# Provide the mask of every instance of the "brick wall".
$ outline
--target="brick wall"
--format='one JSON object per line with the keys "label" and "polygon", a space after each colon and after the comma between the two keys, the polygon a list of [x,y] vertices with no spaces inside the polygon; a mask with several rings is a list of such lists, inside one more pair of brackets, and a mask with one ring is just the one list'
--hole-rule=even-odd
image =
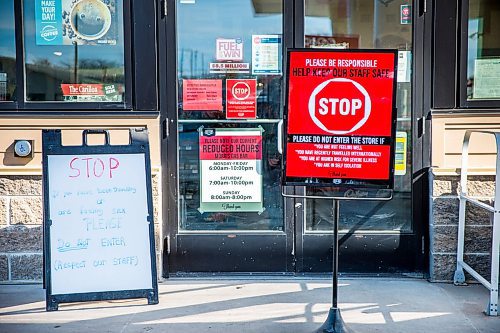
{"label": "brick wall", "polygon": [[[433,175],[431,181],[430,252],[430,280],[436,282],[451,282],[456,268],[456,258],[458,227],[460,176],[443,176]],[[489,280],[491,257],[490,253],[491,245],[493,214],[477,206],[466,204],[466,221],[464,255],[465,262]],[[468,176],[468,195],[492,206],[492,197],[495,189],[494,176]],[[466,277],[471,280],[470,276]]]}
{"label": "brick wall", "polygon": [[[0,176],[0,282],[41,282],[43,275],[43,235],[42,223],[43,219],[42,184],[42,176]],[[153,175],[152,179],[155,229],[155,238],[157,254],[158,273],[161,277],[161,216],[160,199],[161,193],[158,175]]]}

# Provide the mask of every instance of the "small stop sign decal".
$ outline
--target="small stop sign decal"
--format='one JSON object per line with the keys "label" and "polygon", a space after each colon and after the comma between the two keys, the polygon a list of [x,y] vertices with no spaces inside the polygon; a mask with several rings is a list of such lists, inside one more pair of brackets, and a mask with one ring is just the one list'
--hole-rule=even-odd
{"label": "small stop sign decal", "polygon": [[371,100],[369,94],[363,86],[354,80],[342,78],[335,78],[323,82],[316,87],[312,92],[308,104],[309,114],[314,123],[320,128],[325,131],[334,134],[348,134],[362,127],[369,118],[371,111]]}
{"label": "small stop sign decal", "polygon": [[257,114],[257,79],[226,79],[226,119],[255,119]]}
{"label": "small stop sign decal", "polygon": [[250,95],[250,86],[245,82],[237,82],[232,88],[232,93],[234,98],[238,100],[243,100],[247,99]]}

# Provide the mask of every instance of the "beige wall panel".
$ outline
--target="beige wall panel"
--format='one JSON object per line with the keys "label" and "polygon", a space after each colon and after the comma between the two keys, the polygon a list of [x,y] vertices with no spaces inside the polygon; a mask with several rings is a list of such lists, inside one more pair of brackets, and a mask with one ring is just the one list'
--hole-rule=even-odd
{"label": "beige wall panel", "polygon": [[[91,119],[85,118],[45,118],[40,119],[19,117],[15,118],[0,118],[0,174],[24,174],[41,173],[42,129],[62,129],[63,145],[82,145],[82,130],[100,128],[110,130],[110,141],[112,145],[128,144],[128,127],[147,127],[149,132],[149,139],[151,155],[151,164],[154,172],[160,169],[161,165],[160,152],[160,134],[158,118],[95,118]],[[34,140],[34,158],[18,158],[14,156],[13,143],[19,139]],[[100,144],[104,142],[103,136],[93,135],[88,138],[89,144]]]}
{"label": "beige wall panel", "polygon": [[[62,145],[74,145],[78,146],[83,144],[82,130],[66,130],[62,132]],[[110,145],[125,145],[129,143],[129,133],[128,129],[122,129],[110,130]],[[104,135],[87,135],[88,145],[101,145],[105,143],[105,139]]]}
{"label": "beige wall panel", "polygon": [[0,152],[5,152],[13,149],[14,140],[18,139],[35,140],[35,144],[34,151],[37,152],[41,152],[41,140],[38,140],[39,136],[38,131],[23,130],[17,129],[4,129],[2,125],[0,119]]}
{"label": "beige wall panel", "polygon": [[[469,154],[469,169],[475,173],[482,171],[489,174],[494,171],[496,159],[494,155]],[[462,154],[447,154],[445,158],[445,164],[447,169],[454,169],[458,173],[461,166],[461,162]]]}
{"label": "beige wall panel", "polygon": [[[472,135],[469,147],[469,151],[475,154],[496,154],[496,145],[494,135],[482,134],[477,133]],[[458,129],[447,129],[445,133],[445,150],[446,154],[462,154],[462,144],[466,130]]]}
{"label": "beige wall panel", "polygon": [[[500,132],[500,115],[480,115],[454,114],[453,117],[437,115],[433,117],[432,128],[432,165],[435,173],[458,173],[461,165],[462,147],[464,135],[466,130],[488,130]],[[496,145],[493,136],[480,134],[473,134],[470,143],[469,152],[470,156],[469,163],[471,173],[488,174],[493,173],[495,169],[496,157]]]}
{"label": "beige wall panel", "polygon": [[444,134],[444,122],[437,120],[433,120],[432,125],[432,134],[431,165],[437,167],[444,165],[444,145],[445,141]]}

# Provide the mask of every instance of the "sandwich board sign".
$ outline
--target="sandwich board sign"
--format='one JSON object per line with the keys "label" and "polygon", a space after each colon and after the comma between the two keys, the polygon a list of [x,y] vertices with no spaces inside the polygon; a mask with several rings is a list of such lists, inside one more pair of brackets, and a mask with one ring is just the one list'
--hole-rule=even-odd
{"label": "sandwich board sign", "polygon": [[395,107],[397,54],[396,50],[357,50],[293,49],[288,51],[288,73],[285,152],[285,168],[284,185],[325,186],[389,189],[393,188],[396,111]]}
{"label": "sandwich board sign", "polygon": [[[153,214],[148,136],[146,129],[130,129],[130,145],[109,145],[109,132],[100,130],[83,130],[83,146],[62,146],[61,130],[43,130],[43,182],[44,204],[44,279],[46,290],[46,311],[56,311],[60,303],[133,298],[147,298],[149,304],[158,304],[158,292],[155,254]],[[87,145],[88,134],[104,134],[107,142],[103,145]]]}

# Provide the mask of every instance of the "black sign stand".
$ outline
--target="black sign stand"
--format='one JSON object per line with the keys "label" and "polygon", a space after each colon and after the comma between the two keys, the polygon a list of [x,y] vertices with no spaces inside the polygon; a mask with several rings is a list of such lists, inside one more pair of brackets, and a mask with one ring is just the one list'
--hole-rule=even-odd
{"label": "black sign stand", "polygon": [[287,198],[328,199],[333,200],[335,208],[335,212],[332,217],[333,219],[333,237],[332,244],[333,248],[332,255],[332,269],[333,273],[332,284],[332,305],[329,311],[327,319],[319,329],[314,333],[350,333],[354,332],[345,326],[338,307],[338,254],[339,250],[338,243],[338,226],[340,215],[340,200],[361,201],[387,201],[392,199],[393,195],[392,189],[387,192],[390,195],[383,197],[343,197],[338,195],[334,196],[325,196],[303,195],[288,194],[282,191],[282,196]]}
{"label": "black sign stand", "polygon": [[[129,145],[110,145],[109,133],[105,130],[83,130],[83,146],[63,146],[61,130],[43,130],[43,163],[44,225],[43,231],[44,235],[44,285],[46,289],[46,311],[57,311],[60,303],[109,300],[136,298],[147,298],[149,304],[158,304],[158,290],[154,230],[153,209],[151,187],[151,165],[149,152],[148,131],[144,128],[133,128],[129,130],[130,140]],[[144,154],[146,182],[147,204],[148,214],[147,218],[148,224],[149,250],[151,261],[151,288],[146,289],[118,290],[79,293],[53,294],[51,280],[51,232],[50,234],[52,224],[50,208],[49,177],[49,170],[48,155],[89,155],[93,154]],[[87,138],[88,134],[100,134],[105,136],[105,145],[87,145]]]}
{"label": "black sign stand", "polygon": [[340,310],[338,307],[338,226],[340,214],[340,201],[337,199],[333,199],[335,207],[335,213],[333,217],[333,241],[332,264],[333,268],[332,297],[332,305],[329,311],[327,319],[323,324],[315,333],[345,333],[350,332],[345,325],[341,316]]}
{"label": "black sign stand", "polygon": [[[306,188],[333,188],[333,196],[302,195],[287,194],[282,187],[282,196],[292,198],[329,199],[334,201],[335,211],[333,218],[333,282],[332,305],[325,323],[315,332],[320,333],[340,333],[349,332],[342,319],[338,305],[338,229],[340,200],[391,200],[393,192],[397,111],[396,107],[397,75],[397,50],[329,50],[307,49],[289,49],[287,53],[287,78],[285,111],[286,132],[283,138],[285,144],[283,164],[283,186],[302,186]],[[317,96],[321,93],[350,97],[352,93],[348,90],[343,90],[341,83],[349,82],[370,101],[375,98],[375,103],[365,110],[365,119],[354,118],[357,122],[355,126],[348,122],[342,127],[328,126],[317,118]],[[337,166],[329,162],[334,161],[332,151],[337,149],[338,162],[345,148],[339,147],[335,148],[329,144],[344,141],[347,145],[359,145],[361,149],[365,144],[363,137],[370,138],[381,137],[375,140],[375,145],[389,145],[389,150],[380,148],[379,157],[383,157],[383,166],[374,164],[366,169],[361,164],[362,173],[351,173],[342,165]],[[351,79],[339,78],[326,64],[327,60],[339,68],[340,62],[336,57],[359,59],[366,56],[367,60],[380,59],[380,66],[377,65],[377,60],[372,64],[380,70],[392,74],[385,77],[374,74],[371,78],[359,75],[361,82],[350,80],[359,76],[355,73],[348,75]],[[310,66],[325,69],[326,77],[318,77],[309,69],[308,60],[313,59],[324,59],[324,64]],[[316,154],[315,149],[327,151],[331,159],[325,159],[326,164],[315,165],[308,161],[320,161],[324,153]],[[324,89],[331,84],[335,84],[336,93]],[[289,150],[295,151],[291,161],[287,158]],[[371,174],[375,169],[388,172],[375,175]],[[364,194],[354,192],[354,197],[349,191],[361,189]],[[381,113],[369,115],[372,107]],[[320,171],[309,172],[309,168],[324,168]],[[315,147],[321,143],[328,144],[328,147]],[[391,102],[392,110],[385,102]],[[384,119],[381,124],[376,124],[380,119]],[[343,121],[336,120],[342,126]],[[365,125],[370,117],[371,122]]]}

